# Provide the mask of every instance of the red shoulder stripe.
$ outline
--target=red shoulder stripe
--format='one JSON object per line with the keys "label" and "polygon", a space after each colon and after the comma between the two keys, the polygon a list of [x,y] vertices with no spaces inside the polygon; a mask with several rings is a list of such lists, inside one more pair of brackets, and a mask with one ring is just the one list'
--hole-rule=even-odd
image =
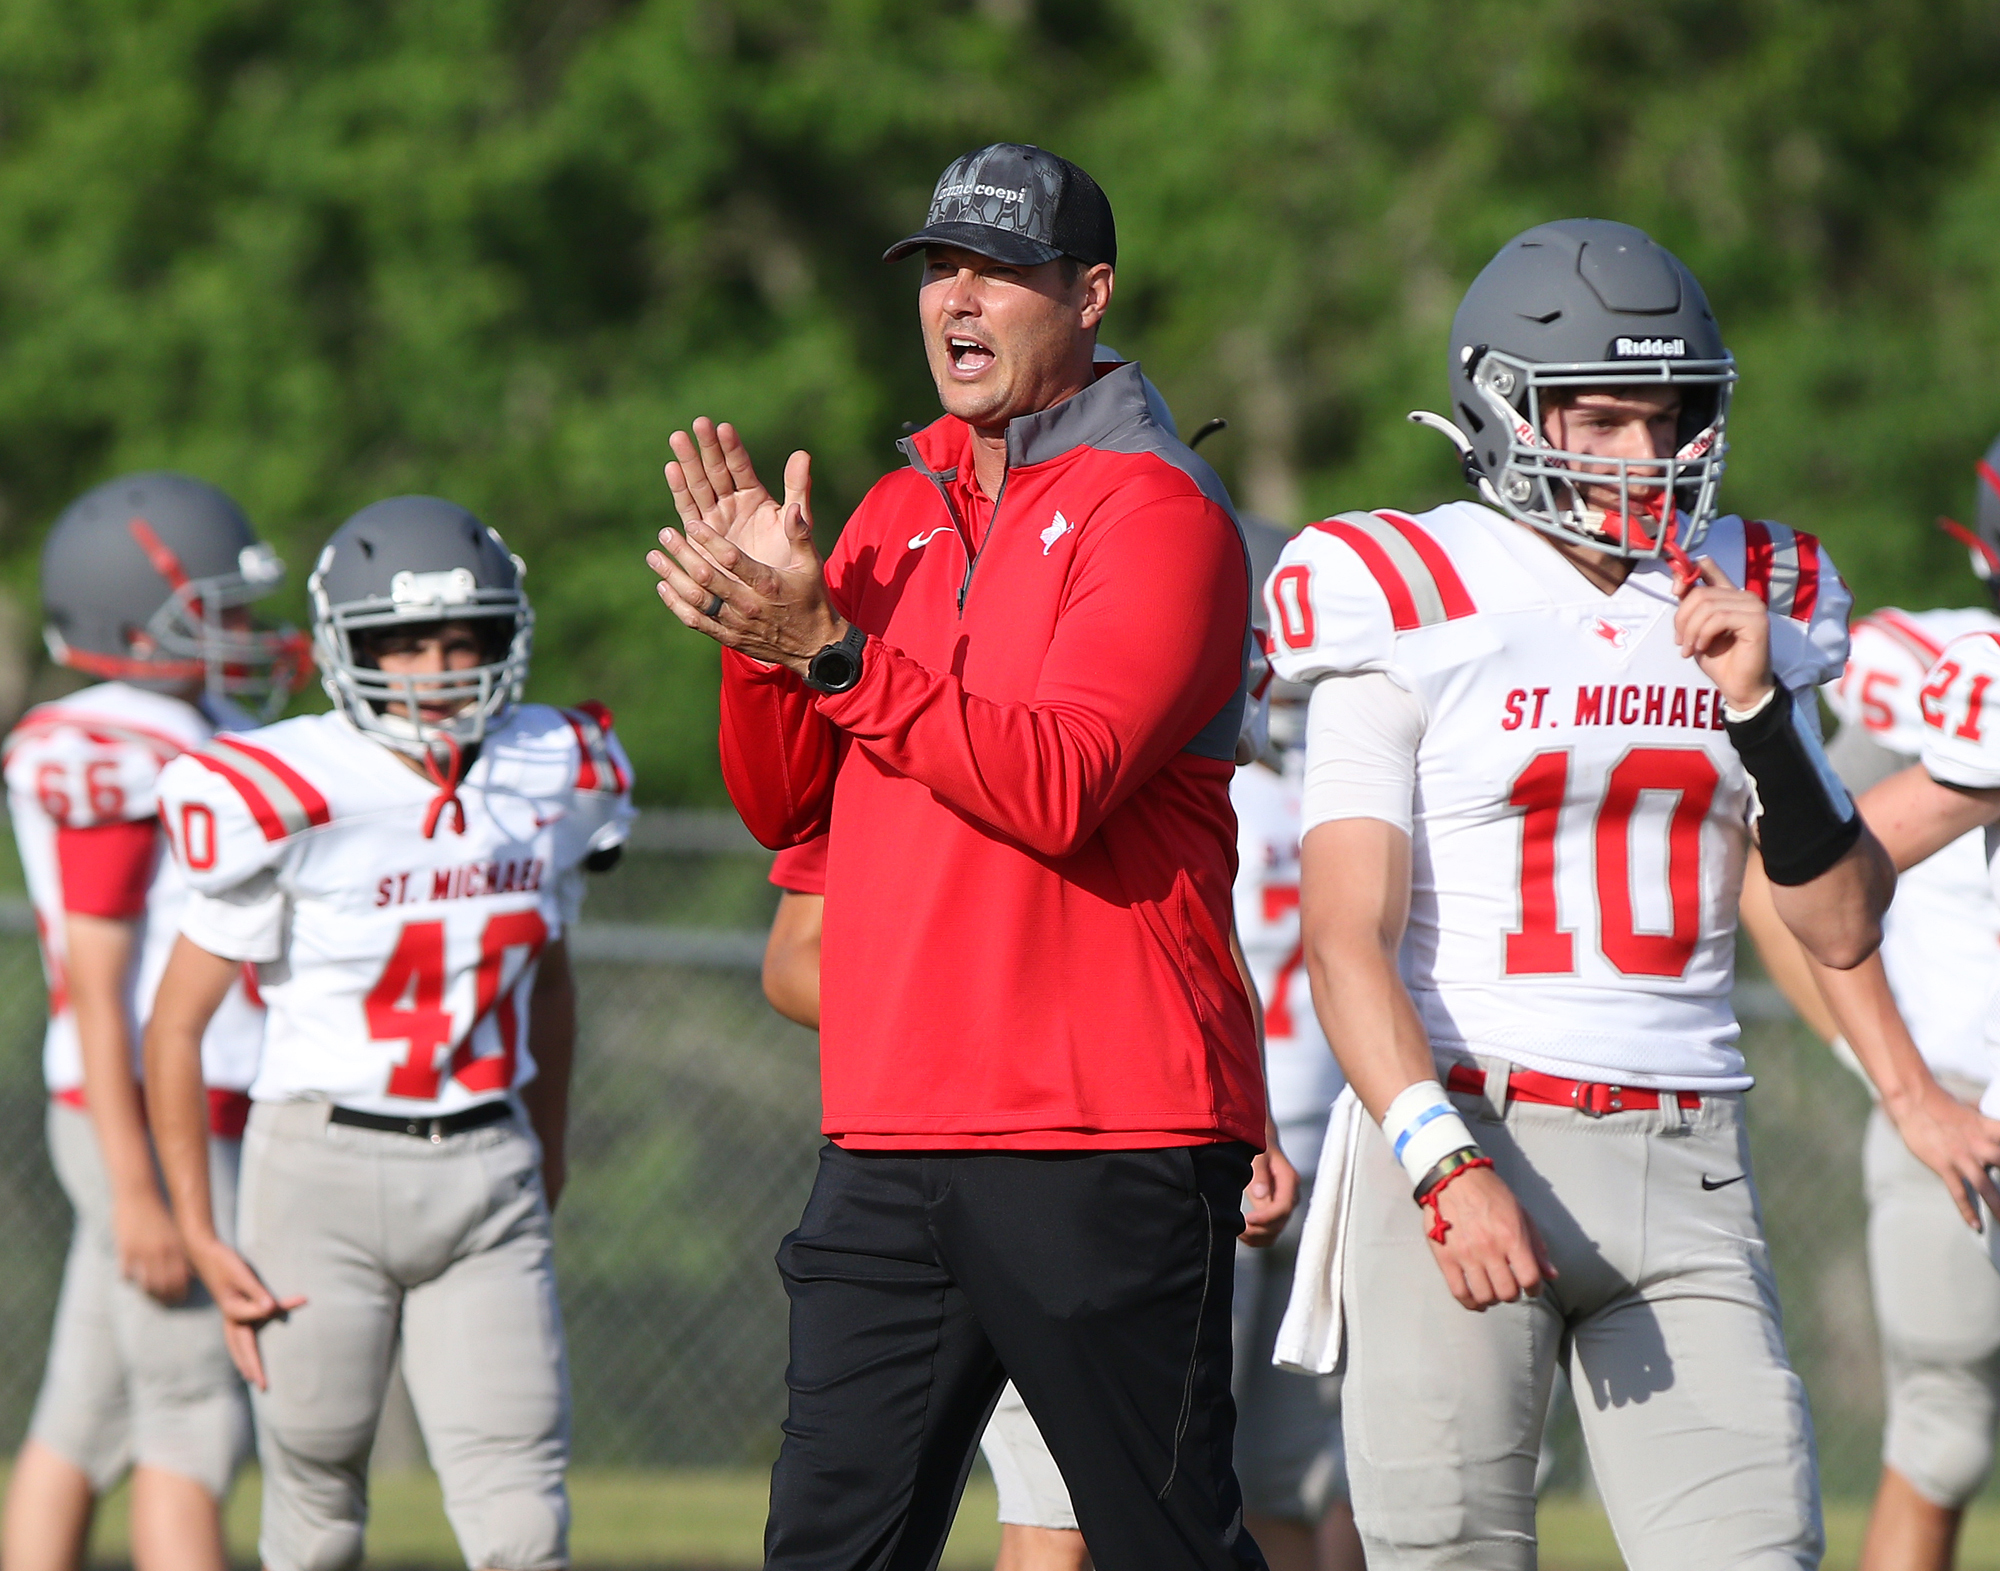
{"label": "red shoulder stripe", "polygon": [[579,767],[576,785],[579,790],[622,792],[629,788],[629,782],[609,743],[610,710],[601,704],[588,701],[573,708],[562,711],[576,738],[579,750]]}
{"label": "red shoulder stripe", "polygon": [[1755,594],[1768,605],[1774,553],[1774,548],[1768,527],[1760,521],[1744,519],[1745,566],[1743,588]]}
{"label": "red shoulder stripe", "polygon": [[267,840],[276,841],[286,838],[286,827],[278,812],[269,799],[250,777],[224,760],[209,752],[197,752],[191,755],[200,764],[221,776],[236,789]]}
{"label": "red shoulder stripe", "polygon": [[1858,625],[1875,625],[1885,632],[1914,647],[1924,658],[1926,664],[1933,664],[1942,655],[1944,646],[1925,632],[1921,627],[1901,612],[1893,608],[1883,608],[1864,617]]}
{"label": "red shoulder stripe", "polygon": [[1473,615],[1476,607],[1448,555],[1435,539],[1412,519],[1393,510],[1377,510],[1376,516],[1386,521],[1414,548],[1434,578],[1447,620]]}
{"label": "red shoulder stripe", "polygon": [[579,752],[579,761],[576,785],[579,790],[598,790],[598,773],[592,739],[587,732],[584,719],[575,713],[565,710],[564,714],[576,738]]}
{"label": "red shoulder stripe", "polygon": [[1817,537],[1804,531],[1793,530],[1798,571],[1789,614],[1799,621],[1810,622],[1816,605],[1820,572],[1821,547]]}
{"label": "red shoulder stripe", "polygon": [[291,791],[310,826],[319,826],[328,823],[331,817],[330,807],[322,794],[302,775],[276,754],[251,744],[230,733],[220,733],[212,740],[243,754],[266,768]]}
{"label": "red shoulder stripe", "polygon": [[18,741],[63,729],[76,729],[93,740],[103,739],[114,744],[132,742],[148,747],[165,763],[189,748],[187,741],[120,719],[84,711],[45,706],[29,712],[7,737],[4,746],[11,751]]}
{"label": "red shoulder stripe", "polygon": [[1404,579],[1380,545],[1363,530],[1355,525],[1336,519],[1313,524],[1308,527],[1330,533],[1354,550],[1376,580],[1388,603],[1394,628],[1398,631],[1409,631],[1421,625],[1414,600]]}

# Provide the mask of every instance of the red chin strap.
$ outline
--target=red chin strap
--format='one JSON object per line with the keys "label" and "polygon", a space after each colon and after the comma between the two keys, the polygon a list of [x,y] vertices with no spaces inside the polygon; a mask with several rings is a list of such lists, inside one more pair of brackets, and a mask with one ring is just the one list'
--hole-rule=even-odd
{"label": "red chin strap", "polygon": [[425,748],[423,759],[426,775],[438,789],[428,807],[422,833],[426,839],[434,838],[439,822],[447,806],[454,814],[453,833],[463,835],[466,821],[464,808],[457,794],[463,775],[463,752],[456,738],[447,733],[441,733],[437,740],[445,746],[449,760],[448,768],[440,766],[437,762],[433,745]]}
{"label": "red chin strap", "polygon": [[1647,504],[1643,512],[1623,515],[1609,512],[1604,514],[1607,525],[1622,518],[1625,526],[1625,539],[1643,549],[1652,549],[1655,544],[1652,528],[1659,528],[1662,538],[1661,552],[1675,571],[1677,591],[1700,579],[1699,569],[1676,538],[1677,516],[1671,507],[1667,491],[1663,489],[1655,502]]}
{"label": "red chin strap", "polygon": [[61,663],[84,674],[112,681],[164,681],[177,682],[201,680],[206,677],[206,665],[200,661],[156,661],[108,655],[72,648],[65,647]]}

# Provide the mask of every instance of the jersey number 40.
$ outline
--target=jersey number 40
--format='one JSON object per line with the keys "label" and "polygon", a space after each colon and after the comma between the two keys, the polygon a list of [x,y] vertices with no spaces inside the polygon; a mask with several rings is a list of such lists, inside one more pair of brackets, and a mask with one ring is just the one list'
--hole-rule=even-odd
{"label": "jersey number 40", "polygon": [[[387,1095],[427,1101],[437,1098],[443,1075],[438,1063],[439,1051],[455,1037],[451,1011],[446,1008],[445,925],[441,920],[407,922],[382,973],[364,1003],[370,1039],[408,1042],[408,1056],[391,1070]],[[540,912],[524,910],[493,915],[482,932],[473,1017],[450,1060],[450,1074],[472,1093],[510,1090],[514,1080],[521,1031],[513,984],[503,987],[503,972],[509,950],[526,951],[513,982],[538,958],[549,934]],[[488,1014],[495,1014],[501,1046],[497,1055],[472,1057],[473,1034]]]}
{"label": "jersey number 40", "polygon": [[[1681,977],[1693,956],[1699,935],[1701,908],[1701,829],[1720,779],[1706,751],[1693,748],[1637,747],[1627,752],[1610,771],[1595,817],[1593,844],[1600,949],[1612,966],[1626,976]],[[1570,753],[1560,748],[1535,754],[1513,780],[1509,802],[1523,811],[1519,878],[1520,926],[1505,936],[1505,973],[1510,976],[1573,974],[1575,932],[1559,928],[1557,900],[1557,831],[1568,788]],[[1638,931],[1632,895],[1631,824],[1643,793],[1676,796],[1667,829],[1666,877],[1671,930],[1663,934]]]}

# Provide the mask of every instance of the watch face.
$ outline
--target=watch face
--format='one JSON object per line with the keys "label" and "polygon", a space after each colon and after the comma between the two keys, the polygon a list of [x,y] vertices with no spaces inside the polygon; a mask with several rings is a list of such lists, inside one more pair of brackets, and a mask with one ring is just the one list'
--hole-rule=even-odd
{"label": "watch face", "polygon": [[808,678],[814,685],[830,692],[838,692],[854,685],[859,673],[859,663],[851,652],[841,646],[834,646],[823,650],[815,656],[808,668]]}

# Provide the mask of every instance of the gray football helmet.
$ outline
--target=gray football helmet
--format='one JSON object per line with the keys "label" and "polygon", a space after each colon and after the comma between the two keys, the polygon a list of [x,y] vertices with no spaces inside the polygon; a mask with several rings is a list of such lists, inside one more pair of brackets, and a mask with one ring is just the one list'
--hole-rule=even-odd
{"label": "gray football helmet", "polygon": [[1971,569],[1986,587],[1996,606],[2000,606],[2000,439],[1996,439],[1975,465],[1976,478],[1974,527],[1969,529],[1950,517],[1941,517],[1936,521],[1942,531],[1968,548]]}
{"label": "gray football helmet", "polygon": [[[1458,447],[1466,476],[1490,505],[1556,537],[1633,558],[1665,555],[1670,537],[1687,550],[1697,545],[1716,513],[1729,398],[1738,374],[1699,283],[1679,260],[1635,227],[1603,220],[1575,219],[1539,225],[1510,241],[1474,280],[1455,316],[1451,337],[1452,421],[1418,410],[1410,418],[1448,435]],[[1665,385],[1683,394],[1676,453],[1653,461],[1606,458],[1555,449],[1544,436],[1544,413],[1552,393]],[[1618,506],[1602,510],[1586,505],[1575,482],[1586,465],[1589,484],[1618,490]],[[1667,518],[1669,497],[1678,516]]]}
{"label": "gray football helmet", "polygon": [[283,564],[269,545],[258,540],[242,510],[227,494],[207,482],[172,472],[142,472],[104,482],[73,501],[54,522],[43,548],[40,573],[47,647],[53,661],[88,674],[157,691],[183,689],[198,681],[211,697],[245,701],[271,718],[306,672],[307,644],[294,631],[226,627],[222,615],[272,593],[285,577]]}
{"label": "gray football helmet", "polygon": [[[348,519],[324,546],[308,585],[313,617],[313,649],[329,699],[358,729],[400,752],[422,760],[449,743],[460,749],[476,744],[521,698],[531,655],[533,614],[521,584],[526,570],[495,531],[455,503],[432,497],[402,496],[371,504]],[[367,652],[365,634],[383,628],[461,620],[491,624],[487,656],[478,667],[443,674],[391,676],[379,670]],[[424,721],[419,705],[459,704],[447,720]],[[403,705],[402,715],[389,712],[391,701]]]}

